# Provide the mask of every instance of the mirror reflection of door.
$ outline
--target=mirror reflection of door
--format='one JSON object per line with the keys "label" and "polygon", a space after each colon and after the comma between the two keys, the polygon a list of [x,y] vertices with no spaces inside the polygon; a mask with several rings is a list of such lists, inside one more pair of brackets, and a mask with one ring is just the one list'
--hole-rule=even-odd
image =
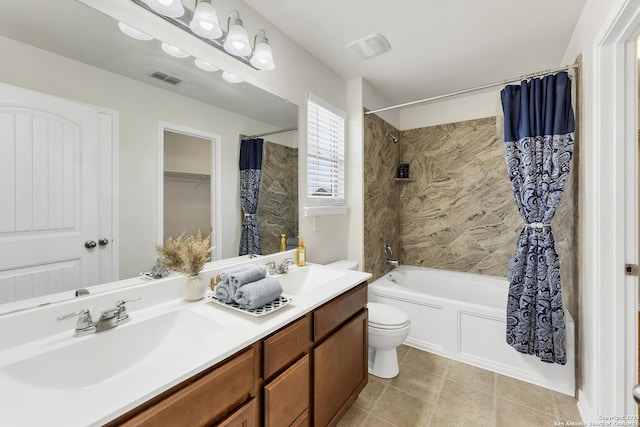
{"label": "mirror reflection of door", "polygon": [[117,278],[117,263],[114,259],[113,223],[111,191],[97,191],[112,188],[112,149],[114,130],[117,134],[117,113],[62,98],[9,85],[0,84],[0,147],[0,195],[3,201],[0,205],[0,304],[81,288]]}
{"label": "mirror reflection of door", "polygon": [[205,235],[209,235],[213,229],[212,200],[212,140],[167,130],[164,130],[164,202],[163,239],[178,237],[181,233],[194,234],[199,230]]}

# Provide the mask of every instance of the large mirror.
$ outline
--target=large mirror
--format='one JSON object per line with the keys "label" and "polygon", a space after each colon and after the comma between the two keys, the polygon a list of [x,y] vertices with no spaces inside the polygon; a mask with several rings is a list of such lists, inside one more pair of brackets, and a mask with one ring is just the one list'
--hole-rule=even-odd
{"label": "large mirror", "polygon": [[[241,136],[265,135],[262,196],[266,201],[261,206],[264,235],[263,254],[278,250],[280,233],[295,235],[297,231],[297,131],[277,132],[298,127],[298,107],[245,82],[233,84],[222,79],[221,72],[207,72],[196,67],[192,58],[181,59],[168,56],[162,51],[158,40],[138,41],[123,34],[114,20],[75,0],[42,1],[6,0],[0,3],[0,49],[4,58],[0,67],[0,83],[93,106],[113,119],[106,127],[114,131],[111,136],[118,150],[110,152],[118,172],[114,178],[117,185],[105,188],[112,205],[100,206],[100,214],[111,210],[114,214],[110,224],[117,224],[109,235],[97,235],[91,240],[100,244],[86,251],[96,253],[105,247],[114,251],[113,270],[90,281],[77,266],[61,270],[59,284],[43,290],[37,285],[44,272],[29,270],[28,266],[13,260],[17,265],[0,264],[0,304],[42,294],[64,291],[72,276],[80,285],[135,277],[151,268],[155,259],[155,246],[163,237],[164,161],[168,155],[164,150],[162,133],[167,129],[190,136],[209,135],[215,143],[209,175],[214,180],[211,203],[220,213],[211,221],[220,227],[214,239],[216,259],[237,256],[243,215],[240,202],[238,162]],[[0,225],[0,257],[7,259],[12,247],[9,242],[18,227]],[[21,192],[0,187],[3,201]],[[189,181],[189,175],[173,176],[174,181]],[[187,186],[198,191],[199,180]],[[9,271],[18,268],[22,280]],[[97,159],[106,157],[98,146]],[[4,148],[12,143],[3,134],[4,139]],[[0,224],[5,219],[0,211]],[[287,223],[277,222],[286,217]]]}

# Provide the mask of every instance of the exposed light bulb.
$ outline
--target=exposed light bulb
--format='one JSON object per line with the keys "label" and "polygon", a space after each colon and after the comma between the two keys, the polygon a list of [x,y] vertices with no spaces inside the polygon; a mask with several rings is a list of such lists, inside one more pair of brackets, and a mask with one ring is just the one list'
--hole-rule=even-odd
{"label": "exposed light bulb", "polygon": [[161,47],[164,52],[172,56],[180,58],[185,58],[190,56],[189,54],[178,48],[172,45],[162,42]]}
{"label": "exposed light bulb", "polygon": [[118,23],[119,28],[122,32],[128,36],[138,40],[148,41],[153,39],[153,37],[146,33],[141,31],[134,27],[122,22]]}
{"label": "exposed light bulb", "polygon": [[185,14],[185,10],[180,0],[144,0],[147,5],[156,12],[166,16],[175,18],[180,17]]}
{"label": "exposed light bulb", "polygon": [[189,27],[195,34],[208,39],[219,39],[222,35],[222,30],[219,25],[217,13],[215,9],[211,3],[205,0],[201,0],[197,4],[194,15],[189,25]]}
{"label": "exposed light bulb", "polygon": [[229,28],[229,32],[223,45],[224,49],[229,53],[238,56],[246,56],[250,54],[251,50],[246,29],[242,26],[242,22],[240,19],[236,19],[233,25]]}
{"label": "exposed light bulb", "polygon": [[271,48],[266,39],[265,39],[259,43],[255,46],[255,50],[250,60],[250,64],[256,68],[262,70],[273,70],[275,67]]}

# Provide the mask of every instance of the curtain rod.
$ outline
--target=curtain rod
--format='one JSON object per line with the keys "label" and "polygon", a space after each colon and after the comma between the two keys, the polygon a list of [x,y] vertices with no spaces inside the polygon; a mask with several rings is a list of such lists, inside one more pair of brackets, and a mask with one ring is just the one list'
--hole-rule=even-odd
{"label": "curtain rod", "polygon": [[250,136],[246,136],[240,139],[242,140],[251,139],[260,137],[265,136],[282,133],[298,130],[298,127],[290,127],[292,128],[288,128],[280,130],[258,134]]}
{"label": "curtain rod", "polygon": [[554,69],[545,70],[531,74],[520,76],[520,77],[489,84],[475,87],[446,94],[400,104],[365,112],[364,114],[368,115],[386,111],[393,110],[427,102],[437,100],[471,92],[520,81],[526,79],[555,73],[575,68],[578,68],[578,64],[572,64]]}

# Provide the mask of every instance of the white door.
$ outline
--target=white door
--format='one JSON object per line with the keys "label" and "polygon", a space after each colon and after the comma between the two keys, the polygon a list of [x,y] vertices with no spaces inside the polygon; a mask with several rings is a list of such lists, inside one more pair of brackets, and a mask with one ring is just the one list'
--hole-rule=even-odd
{"label": "white door", "polygon": [[111,181],[111,168],[104,165],[105,161],[111,164],[112,127],[113,117],[88,105],[0,83],[0,303],[4,303],[84,287],[111,280],[112,246],[111,209],[103,197],[111,198],[110,185],[104,185],[100,179]]}

